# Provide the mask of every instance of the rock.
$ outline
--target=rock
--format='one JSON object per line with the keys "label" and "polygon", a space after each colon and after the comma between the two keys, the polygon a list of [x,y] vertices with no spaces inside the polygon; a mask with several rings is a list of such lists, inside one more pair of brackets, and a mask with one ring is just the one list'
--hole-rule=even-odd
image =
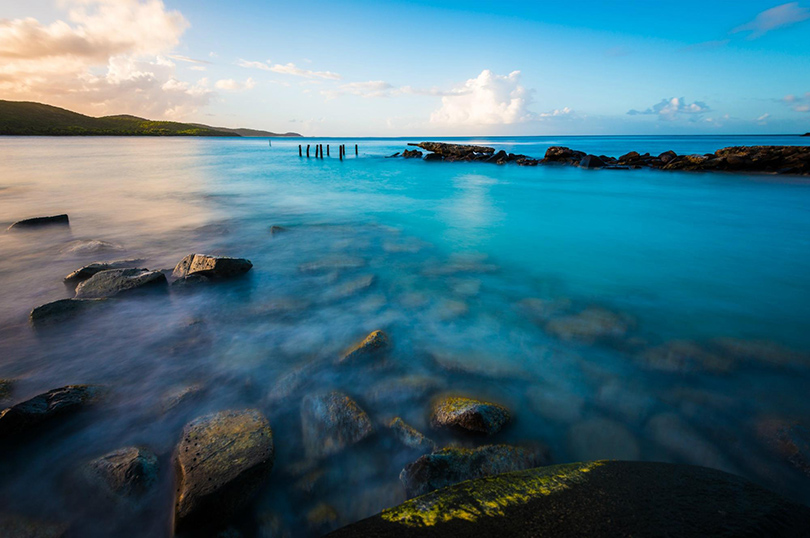
{"label": "rock", "polygon": [[663,164],[666,164],[673,160],[677,155],[674,151],[670,150],[659,155],[658,158]]}
{"label": "rock", "polygon": [[430,493],[339,530],[329,536],[336,538],[371,536],[378,538],[419,538],[475,536],[522,538],[578,536],[601,538],[640,536],[740,537],[744,536],[801,537],[810,526],[810,508],[790,501],[742,478],[714,470],[692,466],[645,462],[600,461],[543,467],[465,482]]}
{"label": "rock", "polygon": [[60,249],[60,253],[80,256],[115,251],[124,251],[124,246],[106,241],[100,240],[77,240],[72,242]]}
{"label": "rock", "polygon": [[67,214],[60,214],[62,215],[28,218],[15,222],[6,230],[15,230],[36,228],[48,226],[69,226],[69,219]]}
{"label": "rock", "polygon": [[395,417],[388,425],[396,438],[404,445],[410,448],[424,452],[433,452],[436,448],[436,443],[427,438],[421,433],[407,424],[399,417]]}
{"label": "rock", "polygon": [[502,429],[511,419],[509,411],[504,407],[500,405],[462,397],[446,397],[439,400],[434,404],[430,422],[432,427],[439,429],[450,429],[493,435]]}
{"label": "rock", "polygon": [[349,396],[336,391],[320,395],[309,395],[305,397],[301,405],[301,415],[303,442],[307,456],[311,459],[317,459],[341,452],[348,447],[361,441],[373,433],[373,426],[367,414]]}
{"label": "rock", "polygon": [[365,266],[366,262],[363,258],[344,256],[331,256],[315,262],[304,264],[299,267],[299,271],[307,273],[361,268]]}
{"label": "rock", "polygon": [[546,331],[562,340],[569,341],[579,341],[587,343],[593,343],[601,340],[616,339],[625,336],[629,328],[629,321],[617,314],[602,308],[589,308],[577,314],[553,319],[546,326]]}
{"label": "rock", "polygon": [[759,340],[748,340],[733,338],[715,338],[710,343],[720,355],[742,363],[776,367],[810,367],[810,355],[789,349],[774,342]]}
{"label": "rock", "polygon": [[65,418],[79,411],[96,402],[100,395],[101,390],[98,386],[90,385],[70,385],[41,394],[31,399],[8,408],[0,412],[0,439],[6,439],[10,437],[29,433],[48,422],[61,418]]}
{"label": "rock", "polygon": [[456,160],[478,155],[488,155],[494,153],[494,148],[481,146],[452,144],[432,142],[423,142],[419,143],[409,143],[408,146],[417,146],[430,152],[441,156],[445,158],[450,157]]}
{"label": "rock", "polygon": [[121,260],[109,262],[95,262],[85,266],[70,273],[63,279],[65,283],[72,284],[86,280],[98,273],[105,270],[116,269],[133,268],[143,260],[133,259],[131,260]]}
{"label": "rock", "polygon": [[726,356],[718,355],[710,353],[694,342],[686,341],[672,341],[660,346],[643,351],[638,357],[639,362],[648,368],[668,372],[678,372],[683,373],[698,372],[727,373],[733,369],[735,363]]}
{"label": "rock", "polygon": [[76,290],[76,299],[83,299],[99,298],[115,296],[122,293],[151,288],[158,289],[167,286],[167,280],[164,274],[158,271],[150,271],[146,269],[131,268],[127,269],[112,269],[99,272],[79,284]]}
{"label": "rock", "polygon": [[158,463],[157,456],[152,452],[146,449],[135,447],[125,447],[93,460],[86,465],[85,474],[90,481],[102,488],[109,497],[131,499],[142,497],[156,484],[158,476]]}
{"label": "rock", "polygon": [[423,154],[421,151],[417,150],[406,150],[402,152],[402,157],[405,158],[421,158]]}
{"label": "rock", "polygon": [[444,383],[438,378],[420,375],[408,375],[384,380],[372,386],[366,398],[369,402],[386,408],[399,406],[403,404],[422,400],[443,387]]}
{"label": "rock", "polygon": [[605,166],[605,162],[599,157],[594,155],[587,155],[580,160],[579,167],[587,169],[592,169],[601,168]]}
{"label": "rock", "polygon": [[160,410],[163,414],[167,413],[176,407],[200,396],[205,390],[204,386],[199,384],[192,385],[176,387],[168,391],[161,400]]}
{"label": "rock", "polygon": [[177,529],[196,528],[220,524],[244,505],[272,469],[274,456],[273,433],[265,417],[256,410],[222,412],[201,417],[188,424],[185,428],[176,454],[178,478],[175,525]]}
{"label": "rock", "polygon": [[776,455],[785,460],[810,478],[810,428],[807,424],[796,421],[768,417],[763,419],[759,419],[756,424],[756,434]]}
{"label": "rock", "polygon": [[377,278],[373,275],[364,275],[345,282],[344,282],[335,288],[328,291],[325,295],[325,300],[338,300],[348,298],[370,288],[374,283]]}
{"label": "rock", "polygon": [[339,526],[339,516],[337,512],[331,505],[324,503],[320,503],[308,511],[306,515],[307,527],[314,535],[321,536],[333,530]]}
{"label": "rock", "polygon": [[390,349],[391,345],[389,337],[382,330],[375,330],[367,336],[364,340],[344,354],[339,363],[347,363],[379,357]]}
{"label": "rock", "polygon": [[401,154],[401,152],[395,152],[395,153],[388,156],[385,158],[395,158],[400,156]]}
{"label": "rock", "polygon": [[15,385],[15,380],[11,379],[0,379],[0,403],[10,399],[14,385]]}
{"label": "rock", "polygon": [[409,498],[417,496],[464,481],[537,467],[548,463],[548,451],[543,447],[525,448],[506,445],[488,445],[473,449],[451,447],[423,456],[414,462],[407,465],[400,474],[400,479],[404,485]]}
{"label": "rock", "polygon": [[567,423],[571,423],[581,419],[585,400],[580,396],[553,385],[545,386],[535,386],[528,389],[526,395],[529,404],[532,410],[543,417],[550,420]]}
{"label": "rock", "polygon": [[424,160],[429,162],[430,161],[442,161],[444,160],[444,156],[440,154],[434,153],[430,153],[425,156]]}
{"label": "rock", "polygon": [[99,299],[62,299],[39,306],[33,309],[29,315],[29,320],[35,327],[39,327],[66,320],[86,311],[90,308],[101,304],[105,301],[104,297]]}
{"label": "rock", "polygon": [[545,323],[554,317],[567,312],[571,310],[572,304],[570,299],[550,299],[528,298],[519,302],[518,305],[533,321],[540,323]]}
{"label": "rock", "polygon": [[621,424],[615,421],[601,418],[594,418],[573,425],[568,431],[568,443],[571,454],[575,460],[604,459],[638,460],[640,456],[640,450],[637,440],[630,431]]}
{"label": "rock", "polygon": [[53,523],[37,520],[14,514],[0,513],[0,535],[4,538],[62,538],[66,533],[68,529],[68,524]]}
{"label": "rock", "polygon": [[242,258],[237,258],[213,256],[200,254],[190,254],[179,262],[173,271],[172,276],[176,278],[184,278],[195,275],[202,276],[209,278],[229,278],[241,275],[249,271],[253,266],[250,261]]}
{"label": "rock", "polygon": [[489,378],[519,378],[525,375],[526,371],[519,359],[509,355],[503,355],[487,354],[485,350],[478,349],[468,350],[457,350],[451,351],[439,349],[429,351],[430,355],[439,367],[449,372],[462,372],[468,374],[482,376]]}
{"label": "rock", "polygon": [[269,231],[271,235],[275,235],[289,231],[288,228],[276,225],[272,225],[271,227],[270,225]]}
{"label": "rock", "polygon": [[639,160],[641,156],[638,152],[632,151],[619,157],[618,160],[619,163],[630,163]]}
{"label": "rock", "polygon": [[548,148],[542,161],[542,163],[549,163],[578,164],[586,155],[584,152],[576,151],[566,147],[553,146]]}
{"label": "rock", "polygon": [[707,441],[698,433],[676,415],[672,413],[662,413],[651,418],[647,425],[647,429],[649,436],[667,450],[689,462],[695,464],[731,472],[736,471],[735,467],[728,461],[716,447]]}

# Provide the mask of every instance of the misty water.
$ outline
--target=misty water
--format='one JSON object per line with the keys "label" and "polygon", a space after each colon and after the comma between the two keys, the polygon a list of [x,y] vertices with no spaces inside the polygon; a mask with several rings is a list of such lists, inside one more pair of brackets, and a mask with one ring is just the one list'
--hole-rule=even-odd
{"label": "misty water", "polygon": [[[269,418],[277,451],[272,474],[235,526],[250,536],[315,535],[406,500],[398,473],[419,455],[398,444],[384,425],[396,415],[441,444],[543,443],[553,463],[609,458],[690,463],[732,471],[799,502],[810,503],[810,478],[782,455],[768,436],[772,425],[810,415],[810,179],[785,176],[506,166],[475,163],[436,163],[388,158],[412,140],[272,140],[260,139],[0,138],[0,220],[6,225],[24,217],[69,213],[71,226],[0,234],[0,377],[17,380],[9,405],[67,384],[98,383],[107,389],[100,404],[19,446],[8,447],[0,465],[0,504],[3,510],[72,523],[80,536],[169,536],[174,476],[172,454],[184,425],[198,416],[225,409],[258,408]],[[139,267],[169,271],[189,252],[249,258],[255,267],[243,278],[193,288],[121,298],[67,322],[36,332],[27,321],[32,307],[74,294],[62,281],[66,274],[93,261],[135,259]],[[299,405],[306,394],[341,389],[367,411],[377,428],[373,437],[326,461],[306,462],[302,446]],[[615,157],[628,151],[703,153],[731,145],[810,143],[799,137],[563,137],[455,139],[539,157],[553,144]],[[129,444],[148,447],[159,455],[160,480],[145,506],[108,509],[77,484],[74,471],[89,460]],[[430,430],[430,401],[442,394],[466,395],[502,403],[512,411],[514,422],[492,438],[465,437]],[[334,360],[376,328],[388,332],[394,348],[380,363],[339,365]],[[582,311],[610,321],[608,338],[581,335]],[[331,159],[298,158],[298,144],[331,143]],[[195,394],[173,405],[172,395],[192,386]],[[348,143],[349,155],[342,163],[336,157],[338,143]],[[666,353],[681,341],[689,342],[690,353]],[[312,522],[329,505],[327,522]]]}

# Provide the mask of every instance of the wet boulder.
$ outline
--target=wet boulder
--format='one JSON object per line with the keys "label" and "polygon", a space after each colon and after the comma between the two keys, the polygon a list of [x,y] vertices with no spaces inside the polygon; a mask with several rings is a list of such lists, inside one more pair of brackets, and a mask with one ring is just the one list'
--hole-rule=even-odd
{"label": "wet boulder", "polygon": [[339,530],[330,536],[337,538],[358,536],[426,538],[454,536],[484,536],[513,538],[579,536],[602,538],[621,536],[738,536],[801,537],[810,526],[810,508],[790,501],[740,477],[703,467],[645,462],[600,461],[543,467],[465,482],[432,492]]}
{"label": "wet boulder", "polygon": [[402,152],[402,157],[405,158],[420,158],[424,155],[421,151],[417,150],[406,150]]}
{"label": "wet boulder", "polygon": [[386,333],[380,330],[376,330],[371,333],[361,342],[344,354],[339,361],[341,363],[350,363],[364,359],[368,359],[380,356],[390,349],[391,345],[390,340]]}
{"label": "wet boulder", "polygon": [[192,276],[203,276],[209,278],[229,278],[241,275],[249,271],[253,265],[249,260],[241,258],[223,257],[198,254],[191,254],[182,259],[173,270],[172,276],[176,278],[184,278]]}
{"label": "wet boulder", "polygon": [[101,391],[100,387],[92,385],[70,385],[41,394],[31,399],[8,408],[0,412],[0,439],[6,439],[15,436],[29,433],[47,423],[60,418],[65,418],[79,411],[96,402],[100,396]]}
{"label": "wet boulder", "polygon": [[585,156],[580,160],[579,165],[581,168],[590,169],[604,168],[605,162],[599,157],[591,154]]}
{"label": "wet boulder", "polygon": [[137,290],[152,289],[158,289],[167,286],[167,280],[163,272],[136,268],[114,269],[101,271],[79,284],[76,290],[76,299],[85,299],[110,297],[125,293],[130,293]]}
{"label": "wet boulder", "polygon": [[51,216],[29,218],[18,221],[9,226],[8,231],[12,230],[31,229],[49,226],[69,226],[69,219],[67,214],[62,214]]}
{"label": "wet boulder", "polygon": [[338,453],[368,437],[373,431],[373,426],[366,412],[353,400],[348,395],[335,391],[325,394],[309,395],[305,397],[301,405],[301,422],[304,447],[307,457],[311,459],[319,459],[323,457]]}
{"label": "wet boulder", "polygon": [[147,449],[136,447],[125,447],[100,457],[86,464],[84,471],[85,477],[89,482],[103,491],[106,496],[111,498],[136,499],[147,494],[157,481],[158,475],[158,460],[156,455]]}
{"label": "wet boulder", "polygon": [[189,423],[185,428],[176,453],[178,484],[175,511],[175,525],[178,530],[221,524],[245,504],[272,469],[274,458],[273,433],[265,417],[258,410],[243,410],[222,412],[201,417]]}
{"label": "wet boulder", "polygon": [[449,429],[481,434],[492,435],[501,430],[503,426],[509,422],[511,418],[510,412],[501,405],[463,397],[444,397],[435,402],[430,419],[431,427],[438,429]]}
{"label": "wet boulder", "polygon": [[659,154],[658,158],[662,164],[666,164],[673,160],[673,159],[677,157],[677,153],[671,150]]}
{"label": "wet boulder", "polygon": [[433,452],[436,448],[436,444],[417,430],[406,423],[400,417],[396,417],[389,422],[388,426],[395,438],[405,446],[412,449],[424,452]]}
{"label": "wet boulder", "polygon": [[133,268],[143,260],[133,259],[131,260],[120,260],[108,262],[96,262],[84,266],[68,274],[63,280],[67,284],[76,284],[89,278],[102,271],[113,269],[118,269]]}
{"label": "wet boulder", "polygon": [[404,485],[409,498],[422,495],[432,491],[468,480],[510,472],[533,468],[548,463],[548,451],[543,447],[526,448],[506,445],[489,445],[474,449],[450,447],[423,456],[414,462],[407,465],[400,474],[400,479]]}
{"label": "wet boulder", "polygon": [[546,163],[578,164],[586,155],[584,152],[573,150],[567,147],[553,146],[548,148],[541,162]]}
{"label": "wet boulder", "polygon": [[102,298],[98,299],[62,299],[39,306],[33,309],[29,315],[29,319],[32,325],[39,327],[54,323],[67,320],[90,309],[103,303],[105,299]]}

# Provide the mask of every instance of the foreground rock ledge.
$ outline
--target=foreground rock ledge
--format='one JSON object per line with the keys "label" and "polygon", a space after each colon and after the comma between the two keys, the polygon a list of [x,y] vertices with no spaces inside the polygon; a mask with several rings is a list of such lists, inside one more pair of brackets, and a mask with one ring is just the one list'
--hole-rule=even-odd
{"label": "foreground rock ledge", "polygon": [[167,280],[164,274],[159,271],[151,271],[147,269],[130,268],[126,269],[114,269],[101,271],[79,284],[76,290],[76,299],[85,299],[110,297],[127,292],[128,293],[146,288],[157,288],[167,285]]}
{"label": "foreground rock ledge", "polygon": [[810,525],[810,508],[793,502],[743,479],[723,472],[694,466],[641,462],[602,461],[544,467],[465,482],[424,495],[332,533],[332,537],[368,536],[375,537],[471,537],[482,536],[511,537],[557,537],[580,536],[598,537],[663,536],[694,537],[740,537],[745,536],[804,537]]}
{"label": "foreground rock ledge", "polygon": [[183,437],[177,449],[177,463],[178,481],[175,523],[177,530],[220,524],[242,507],[272,469],[274,454],[273,435],[266,418],[257,410],[228,411],[201,417],[188,424],[183,431]]}
{"label": "foreground rock ledge", "polygon": [[7,230],[31,229],[47,226],[69,226],[69,218],[67,214],[61,214],[59,215],[29,218],[21,220],[13,223]]}
{"label": "foreground rock ledge", "polygon": [[502,429],[511,419],[509,411],[504,407],[498,404],[462,397],[444,397],[435,402],[430,419],[431,426],[436,429],[449,429],[489,435],[493,435]]}
{"label": "foreground rock ledge", "polygon": [[222,257],[198,254],[190,254],[179,262],[173,271],[172,276],[176,278],[186,278],[192,276],[198,276],[210,278],[228,278],[240,275],[249,271],[253,267],[252,263],[248,260],[241,258]]}
{"label": "foreground rock ledge", "polygon": [[93,385],[71,385],[49,391],[0,412],[0,440],[14,436],[28,433],[50,421],[71,415],[96,402],[101,395],[101,388]]}

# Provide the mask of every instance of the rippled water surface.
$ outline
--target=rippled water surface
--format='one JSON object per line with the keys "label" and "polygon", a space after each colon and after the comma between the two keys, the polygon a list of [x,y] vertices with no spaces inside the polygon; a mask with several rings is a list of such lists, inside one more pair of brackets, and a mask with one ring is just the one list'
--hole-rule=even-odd
{"label": "rippled water surface", "polygon": [[[807,178],[651,171],[592,171],[560,167],[527,167],[385,159],[406,147],[406,140],[327,140],[351,145],[347,160],[298,158],[298,140],[240,139],[0,138],[0,218],[4,225],[29,216],[69,213],[71,227],[0,234],[0,378],[16,379],[11,404],[71,383],[100,383],[108,389],[102,404],[7,454],[0,463],[0,504],[7,510],[73,523],[83,536],[167,536],[172,512],[172,452],[187,421],[221,409],[257,407],[267,414],[274,432],[277,459],[270,479],[237,524],[245,533],[267,536],[280,525],[293,535],[316,534],[370,515],[406,499],[397,475],[417,455],[396,444],[383,425],[397,415],[441,444],[544,443],[553,462],[613,458],[695,463],[734,472],[801,502],[810,502],[810,479],[770,433],[780,424],[808,419],[810,375],[810,189]],[[33,306],[73,295],[62,277],[83,265],[100,260],[139,259],[138,266],[168,270],[192,252],[246,257],[255,265],[245,278],[179,291],[125,298],[43,331],[33,331],[26,318]],[[83,462],[126,445],[144,445],[158,453],[161,467],[158,489],[138,513],[101,511],[77,492],[71,473]],[[378,429],[370,439],[325,462],[303,462],[299,406],[303,396],[331,389],[344,390],[368,412]],[[732,145],[810,143],[805,137],[562,138],[463,139],[541,158],[550,144],[616,156],[628,151],[701,153]],[[431,399],[448,392],[501,402],[513,411],[514,423],[492,439],[468,438],[432,432],[427,422]],[[385,329],[394,344],[390,356],[376,364],[336,365],[335,359],[374,329]],[[167,410],[170,395],[192,385],[199,391]]]}

